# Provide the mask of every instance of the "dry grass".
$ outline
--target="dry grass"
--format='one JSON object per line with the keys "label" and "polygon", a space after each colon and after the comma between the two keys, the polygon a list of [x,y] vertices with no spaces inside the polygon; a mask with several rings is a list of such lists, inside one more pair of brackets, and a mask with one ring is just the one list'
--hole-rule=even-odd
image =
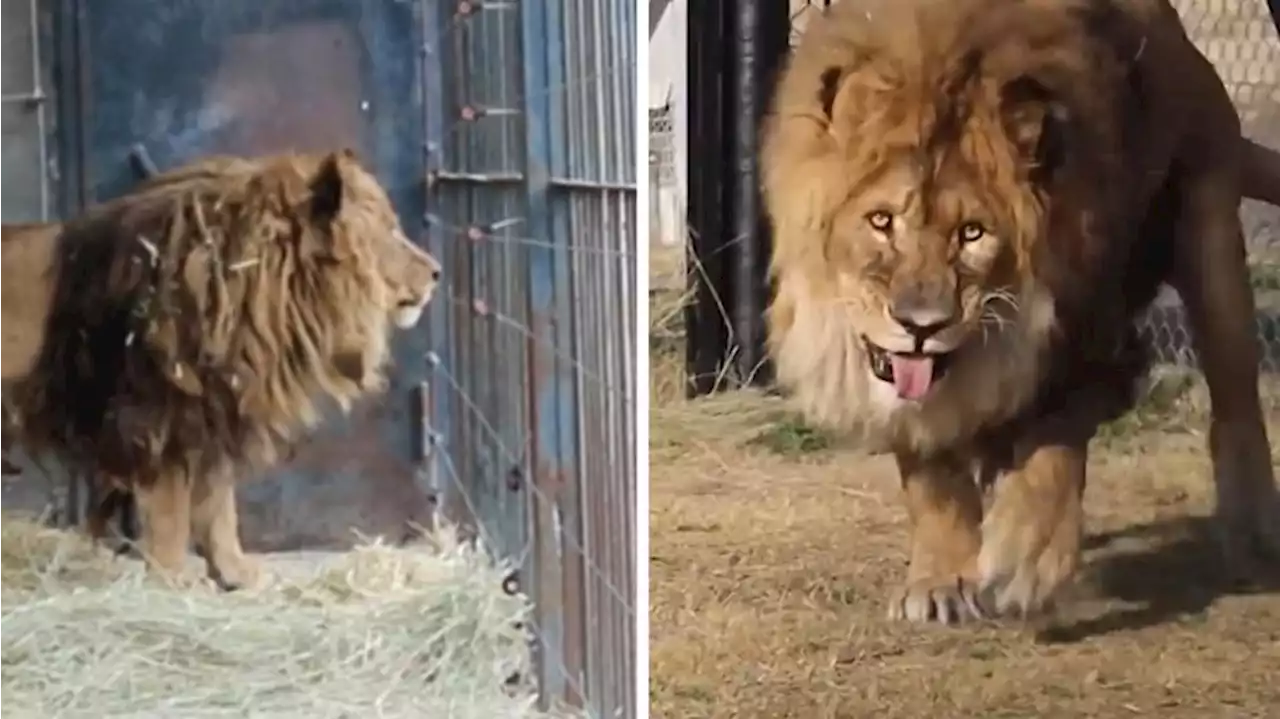
{"label": "dry grass", "polygon": [[[654,356],[651,383],[651,715],[664,718],[735,717],[1108,717],[1153,716],[1177,718],[1274,716],[1280,703],[1280,599],[1273,593],[1233,594],[1215,581],[1204,518],[1211,509],[1212,494],[1203,434],[1204,390],[1175,375],[1160,378],[1139,414],[1109,427],[1092,454],[1087,507],[1090,534],[1086,574],[1066,611],[1050,626],[983,625],[960,628],[911,627],[884,622],[884,597],[905,571],[906,526],[890,457],[868,455],[803,427],[776,398],[735,392],[687,403],[682,397],[679,356]],[[1280,436],[1279,393],[1269,400],[1272,437]],[[671,342],[654,348],[657,355],[671,355]]]}
{"label": "dry grass", "polygon": [[529,688],[509,678],[529,675],[527,632],[518,624],[527,618],[528,602],[501,591],[502,569],[443,532],[416,549],[368,545],[257,592],[220,594],[199,582],[177,589],[145,575],[136,561],[113,558],[79,537],[6,514],[2,524],[2,712],[12,718],[239,717],[287,718],[392,717],[471,717],[478,719],[538,717]]}

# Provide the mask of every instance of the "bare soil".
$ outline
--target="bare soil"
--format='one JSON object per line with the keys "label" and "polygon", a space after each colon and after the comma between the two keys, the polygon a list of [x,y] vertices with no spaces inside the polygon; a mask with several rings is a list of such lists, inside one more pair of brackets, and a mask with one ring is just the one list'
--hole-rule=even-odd
{"label": "bare soil", "polygon": [[[1087,570],[1064,614],[1045,627],[992,624],[955,628],[893,624],[885,620],[884,598],[905,572],[907,528],[890,457],[864,455],[855,449],[766,446],[738,430],[720,441],[702,432],[658,432],[651,462],[651,641],[653,717],[1130,717],[1280,717],[1280,585],[1253,593],[1233,593],[1214,579],[1214,554],[1206,536],[1212,496],[1203,438],[1194,432],[1148,429],[1109,443],[1093,455],[1087,501],[1089,524]],[[700,424],[724,422],[712,399]],[[678,423],[699,424],[697,404],[685,408]]]}

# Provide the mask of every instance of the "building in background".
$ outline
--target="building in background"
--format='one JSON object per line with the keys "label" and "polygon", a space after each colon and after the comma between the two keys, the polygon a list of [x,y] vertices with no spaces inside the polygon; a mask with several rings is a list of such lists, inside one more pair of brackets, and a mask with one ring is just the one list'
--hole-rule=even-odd
{"label": "building in background", "polygon": [[687,186],[686,150],[687,146],[686,57],[687,0],[671,0],[664,3],[655,3],[651,8],[662,6],[655,23],[651,17],[649,68],[649,136],[651,241],[664,245],[673,245],[681,242],[685,232],[685,201]]}

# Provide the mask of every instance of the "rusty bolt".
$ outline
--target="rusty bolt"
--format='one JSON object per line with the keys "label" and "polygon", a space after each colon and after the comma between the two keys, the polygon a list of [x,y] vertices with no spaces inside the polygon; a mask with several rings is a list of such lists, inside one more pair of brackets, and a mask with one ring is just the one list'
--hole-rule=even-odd
{"label": "rusty bolt", "polygon": [[473,11],[475,9],[472,3],[466,0],[458,3],[457,8],[456,15],[464,17],[470,15]]}
{"label": "rusty bolt", "polygon": [[466,230],[466,235],[469,240],[476,242],[483,240],[486,235],[482,228],[475,226],[471,226]]}
{"label": "rusty bolt", "polygon": [[481,316],[487,316],[489,313],[489,306],[485,300],[477,298],[473,302],[474,311]]}
{"label": "rusty bolt", "polygon": [[502,590],[508,595],[513,596],[517,594],[519,590],[519,583],[518,572],[512,569],[504,578],[502,582]]}
{"label": "rusty bolt", "polygon": [[460,113],[461,118],[465,121],[474,121],[479,115],[478,110],[468,105],[462,107]]}

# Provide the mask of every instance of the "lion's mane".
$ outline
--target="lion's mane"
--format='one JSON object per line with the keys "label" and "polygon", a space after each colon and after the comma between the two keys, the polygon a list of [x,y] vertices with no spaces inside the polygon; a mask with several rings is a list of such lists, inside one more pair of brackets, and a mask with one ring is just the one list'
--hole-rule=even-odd
{"label": "lion's mane", "polygon": [[[348,153],[329,155],[286,155],[260,159],[212,158],[162,175],[66,224],[59,237],[45,341],[37,364],[16,389],[27,447],[91,461],[105,472],[145,484],[180,471],[191,476],[213,471],[269,465],[301,431],[319,422],[325,397],[344,408],[383,383],[381,369],[388,358],[387,290],[376,269],[375,246],[397,230],[384,192]],[[353,376],[335,364],[336,356],[358,347],[369,375]]]}
{"label": "lion's mane", "polygon": [[[1154,187],[1123,163],[1142,96],[1129,83],[1129,63],[1141,53],[1144,39],[1107,3],[1067,0],[900,2],[893,0],[845,0],[809,28],[782,75],[766,125],[762,153],[763,193],[776,238],[771,264],[777,292],[769,311],[769,344],[780,382],[791,390],[808,417],[824,425],[863,432],[876,441],[927,450],[966,441],[981,430],[1013,420],[1037,403],[1051,403],[1083,374],[1114,376],[1115,403],[1098,410],[1109,415],[1121,411],[1144,362],[1133,335],[1131,316],[1152,299],[1170,260],[1167,248],[1138,248],[1136,256],[1124,241],[1141,222]],[[832,219],[848,198],[876,180],[889,163],[908,154],[937,170],[950,155],[977,171],[988,208],[998,212],[1012,248],[1011,289],[1020,309],[1014,323],[959,357],[947,381],[920,405],[887,412],[874,401],[864,348],[839,288],[838,260],[843,249],[832,231]],[[1028,142],[1056,155],[1053,180],[1043,180],[1017,163],[1019,149]],[[1049,113],[1055,134],[1040,136]]]}

